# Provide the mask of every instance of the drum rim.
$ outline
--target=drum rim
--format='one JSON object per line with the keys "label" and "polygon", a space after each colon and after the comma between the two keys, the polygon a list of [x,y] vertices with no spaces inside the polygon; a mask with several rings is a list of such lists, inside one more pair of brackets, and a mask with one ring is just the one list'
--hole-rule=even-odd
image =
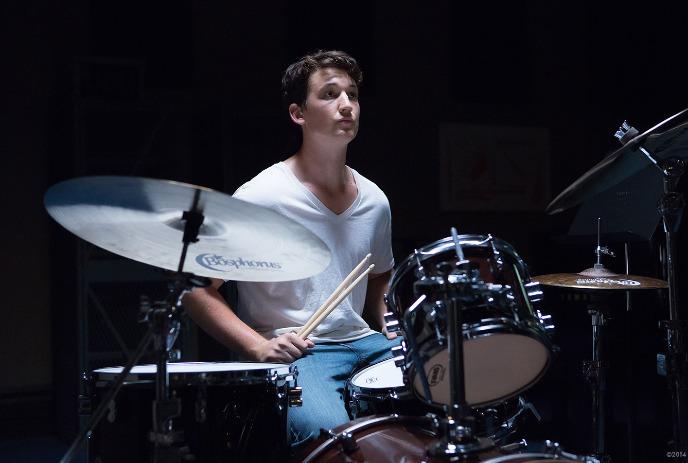
{"label": "drum rim", "polygon": [[[599,461],[597,460],[591,460],[589,456],[583,456],[571,454],[567,452],[558,454],[556,453],[529,452],[527,453],[517,453],[508,455],[500,456],[484,461],[484,463],[507,463],[510,461],[522,461],[520,459],[526,458],[551,459],[559,460],[563,463],[567,461],[580,462],[588,462]],[[567,459],[562,459],[563,457]],[[528,463],[524,460],[525,463]]]}
{"label": "drum rim", "polygon": [[[524,272],[525,279],[530,280],[530,275],[526,264],[511,244],[501,239],[490,235],[468,234],[458,235],[461,245],[468,244],[479,247],[489,247],[491,242],[501,251],[507,252],[518,262],[519,266]],[[439,253],[454,247],[453,238],[448,236],[417,249],[421,253],[420,260],[422,262]],[[394,294],[393,290],[401,277],[406,274],[415,262],[415,253],[411,253],[403,260],[395,270],[390,281],[390,294]]]}
{"label": "drum rim", "polygon": [[[533,281],[526,263],[511,244],[506,241],[492,235],[468,234],[458,235],[460,243],[484,248],[491,247],[491,242],[500,251],[509,254],[516,262],[524,284],[529,284]],[[397,287],[404,276],[415,267],[415,253],[411,253],[395,268],[390,281],[388,293],[388,307],[399,314],[403,314],[405,310],[397,299]],[[453,237],[449,236],[419,248],[418,251],[422,254],[420,258],[422,262],[442,252],[449,250],[454,247]]]}
{"label": "drum rim", "polygon": [[[265,363],[263,368],[203,371],[192,371],[173,372],[169,370],[169,365],[236,365],[247,364],[255,365],[259,362],[169,362],[168,367],[168,375],[171,386],[204,384],[209,385],[266,383],[275,382],[280,383],[293,380],[295,374],[293,366],[289,364]],[[98,387],[110,384],[116,380],[123,370],[123,366],[105,367],[91,371],[91,377]],[[155,382],[155,372],[130,372],[125,379],[125,384],[137,383],[144,384]],[[141,364],[136,367],[155,366],[154,364]],[[119,371],[103,371],[103,370],[119,369]]]}
{"label": "drum rim", "polygon": [[[330,430],[331,435],[324,441],[303,458],[302,463],[309,463],[338,442],[336,437],[344,433],[354,433],[365,430],[371,427],[381,424],[409,422],[418,424],[433,437],[437,437],[437,433],[433,430],[433,419],[427,416],[412,416],[393,414],[388,415],[376,415],[368,416],[356,419],[334,429],[340,430],[335,434]],[[338,429],[345,426],[343,429]]]}

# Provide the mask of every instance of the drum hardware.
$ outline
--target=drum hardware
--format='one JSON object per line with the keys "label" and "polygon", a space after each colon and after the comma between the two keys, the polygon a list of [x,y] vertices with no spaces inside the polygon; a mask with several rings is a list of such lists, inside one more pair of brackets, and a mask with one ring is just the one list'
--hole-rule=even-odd
{"label": "drum hardware", "polygon": [[437,463],[451,461],[469,461],[477,463],[515,463],[558,462],[601,463],[594,457],[576,455],[565,451],[556,443],[551,441],[539,442],[528,442],[524,439],[514,443],[486,449],[464,458],[457,456],[448,457],[428,455],[426,449],[437,441],[437,421],[431,417],[401,416],[393,414],[384,416],[375,416],[358,419],[321,434],[319,438],[299,453],[293,461],[302,463],[333,462],[349,463],[355,461],[363,461],[381,463],[397,463],[402,461],[409,463]]}
{"label": "drum hardware", "polygon": [[[487,285],[480,279],[477,271],[471,268],[470,262],[466,260],[455,227],[451,231],[457,261],[453,262],[442,262],[436,265],[441,276],[431,277],[424,276],[413,285],[415,295],[424,294],[428,291],[442,295],[446,305],[447,328],[446,339],[448,350],[450,402],[444,406],[445,416],[438,419],[437,424],[440,440],[428,448],[428,454],[435,456],[444,456],[469,455],[493,447],[494,443],[490,440],[475,437],[473,431],[474,418],[466,400],[463,340],[463,326],[462,311],[466,305],[475,303],[477,299],[487,296]],[[432,402],[432,394],[425,398]],[[423,376],[427,377],[423,369]]]}
{"label": "drum hardware", "polygon": [[583,362],[583,371],[585,378],[591,386],[592,394],[592,414],[593,454],[603,462],[611,462],[611,457],[605,453],[606,405],[606,395],[607,389],[606,374],[608,367],[608,362],[605,357],[603,348],[604,336],[604,330],[610,319],[606,310],[592,308],[587,312],[591,315],[592,329],[592,360]]}
{"label": "drum hardware", "polygon": [[[150,440],[153,444],[153,461],[179,461],[193,457],[181,443],[184,434],[172,430],[172,420],[181,414],[181,405],[178,398],[170,396],[167,361],[176,356],[171,349],[179,329],[179,318],[182,314],[181,297],[194,288],[210,285],[210,277],[249,281],[283,281],[304,278],[320,272],[330,263],[330,253],[325,244],[303,226],[269,209],[254,205],[203,187],[175,182],[143,178],[102,176],[72,179],[53,185],[46,193],[44,201],[48,213],[59,223],[75,235],[106,250],[127,258],[172,271],[169,276],[171,283],[167,300],[153,304],[143,299],[142,308],[149,328],[127,364],[61,461],[70,461],[86,438],[102,418],[127,377],[152,342],[156,360],[156,384]],[[196,252],[187,259],[187,253],[192,242]],[[279,229],[279,241],[275,241],[275,229]],[[293,392],[293,402],[298,403],[297,392]]]}
{"label": "drum hardware", "polygon": [[171,278],[168,299],[152,305],[143,318],[149,323],[149,330],[144,336],[129,362],[112,388],[94,413],[86,426],[79,434],[61,461],[66,463],[72,459],[87,436],[90,435],[114,400],[130,371],[139,360],[152,341],[156,359],[155,399],[152,405],[152,429],[148,436],[153,445],[153,462],[183,461],[195,458],[189,452],[189,448],[182,444],[184,439],[183,431],[174,431],[171,420],[181,414],[181,404],[178,398],[170,396],[167,364],[170,354],[170,334],[174,332],[174,325],[178,323],[181,312],[181,297],[195,287],[209,286],[210,282],[208,278],[200,277],[183,272],[184,264],[188,247],[192,243],[198,241],[198,233],[204,217],[199,207],[200,190],[196,190],[190,209],[182,214],[184,224],[182,249],[177,271]]}
{"label": "drum hardware", "polygon": [[[500,403],[519,394],[534,384],[545,372],[555,351],[550,341],[551,321],[541,310],[542,293],[537,282],[531,280],[525,264],[511,246],[498,238],[481,235],[460,235],[459,240],[472,272],[477,272],[485,284],[485,296],[476,299],[475,304],[463,309],[463,337],[466,348],[466,389],[468,405],[476,407]],[[416,250],[400,263],[393,275],[388,296],[388,307],[402,323],[406,345],[404,368],[410,385],[421,401],[428,402],[428,397],[437,408],[449,403],[447,339],[447,311],[445,297],[432,287],[432,279],[442,278],[436,265],[456,259],[455,245],[451,236]],[[428,282],[425,300],[420,301],[414,291],[415,286]],[[459,277],[449,275],[450,283]],[[499,256],[495,256],[494,249],[499,249]],[[502,262],[501,266],[495,262],[498,257]]]}
{"label": "drum hardware", "polygon": [[677,187],[688,165],[688,123],[682,123],[662,132],[660,128],[688,113],[686,109],[663,121],[641,134],[625,121],[614,134],[622,146],[581,176],[554,199],[548,206],[547,211],[551,213],[559,212],[588,199],[646,168],[656,168],[662,178],[663,190],[657,206],[663,224],[666,250],[662,261],[666,274],[668,293],[669,319],[660,322],[660,328],[665,330],[665,351],[672,359],[666,362],[671,371],[667,371],[668,387],[670,391],[672,407],[672,446],[674,451],[684,451],[688,446],[688,348],[685,342],[671,343],[670,339],[685,339],[688,335],[685,321],[680,318],[677,295],[677,253],[675,239],[679,229],[685,206],[684,197]]}

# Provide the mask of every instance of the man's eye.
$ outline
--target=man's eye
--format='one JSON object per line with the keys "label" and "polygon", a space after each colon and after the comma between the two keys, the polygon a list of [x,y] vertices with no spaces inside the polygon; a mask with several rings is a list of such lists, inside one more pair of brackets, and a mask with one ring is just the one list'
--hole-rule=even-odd
{"label": "man's eye", "polygon": [[358,98],[358,93],[354,92],[348,92],[348,95],[349,99],[353,100],[357,100]]}
{"label": "man's eye", "polygon": [[328,91],[325,93],[325,97],[328,98],[335,98],[336,96],[334,91]]}

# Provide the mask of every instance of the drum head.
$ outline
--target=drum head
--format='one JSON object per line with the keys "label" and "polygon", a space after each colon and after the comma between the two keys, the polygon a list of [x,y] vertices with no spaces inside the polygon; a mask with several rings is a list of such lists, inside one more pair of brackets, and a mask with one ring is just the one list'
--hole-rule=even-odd
{"label": "drum head", "polygon": [[[171,383],[180,383],[195,384],[202,383],[225,384],[236,382],[249,382],[264,381],[270,377],[285,377],[291,372],[288,364],[270,363],[228,362],[178,362],[176,363],[168,363],[167,368]],[[157,368],[155,364],[135,365],[125,380],[129,382],[140,381],[154,381]],[[98,369],[93,371],[93,376],[97,383],[106,383],[116,380],[117,376],[123,371],[124,367],[118,366]]]}
{"label": "drum head", "polygon": [[402,370],[395,365],[394,359],[389,359],[365,368],[354,375],[351,380],[352,384],[360,388],[381,389],[399,388],[404,386],[403,375]]}
{"label": "drum head", "polygon": [[[495,403],[516,395],[537,381],[544,373],[550,361],[550,350],[538,340],[532,337],[510,333],[504,333],[485,336],[463,341],[466,394],[466,402],[472,406],[480,406]],[[448,351],[443,349],[429,358],[424,365],[433,402],[447,404],[451,402]],[[419,376],[414,374],[414,388],[419,396],[425,399],[422,383]]]}

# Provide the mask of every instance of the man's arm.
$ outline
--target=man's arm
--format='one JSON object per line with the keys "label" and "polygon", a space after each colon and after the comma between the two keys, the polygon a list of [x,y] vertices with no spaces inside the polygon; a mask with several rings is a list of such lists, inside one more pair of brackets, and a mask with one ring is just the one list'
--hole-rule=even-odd
{"label": "man's arm", "polygon": [[372,328],[377,329],[386,335],[388,339],[393,339],[398,335],[395,333],[387,333],[385,326],[384,315],[388,310],[384,300],[384,294],[388,291],[391,274],[391,270],[378,274],[371,274],[369,277],[365,301],[364,313],[364,317],[372,326]]}
{"label": "man's arm", "polygon": [[306,350],[314,345],[312,341],[301,339],[293,333],[287,333],[271,339],[267,340],[241,320],[227,304],[217,290],[222,283],[222,280],[213,280],[210,286],[203,288],[195,288],[192,292],[185,295],[183,301],[184,308],[191,318],[205,331],[222,344],[250,360],[261,362],[281,362],[290,363],[301,357]]}

